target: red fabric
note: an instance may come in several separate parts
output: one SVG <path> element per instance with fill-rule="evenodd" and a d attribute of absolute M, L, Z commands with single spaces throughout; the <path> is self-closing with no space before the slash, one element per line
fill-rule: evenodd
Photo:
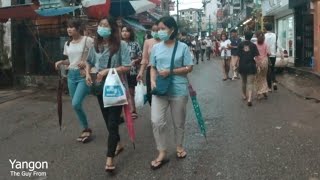
<path fill-rule="evenodd" d="M 99 19 L 101 19 L 108 16 L 109 14 L 110 9 L 110 5 L 111 1 L 110 0 L 106 0 L 106 3 L 104 4 L 99 5 L 91 6 L 87 8 L 85 8 L 86 15 L 90 18 Z"/>
<path fill-rule="evenodd" d="M 17 20 L 28 19 L 36 19 L 38 16 L 38 14 L 34 11 L 39 8 L 39 6 L 32 4 L 28 4 L 30 5 L 22 5 L 12 6 L 0 8 L 0 22 L 7 22 L 9 18 Z"/>
<path fill-rule="evenodd" d="M 151 2 L 157 5 L 158 6 L 162 5 L 161 4 L 161 0 L 148 0 Z"/>

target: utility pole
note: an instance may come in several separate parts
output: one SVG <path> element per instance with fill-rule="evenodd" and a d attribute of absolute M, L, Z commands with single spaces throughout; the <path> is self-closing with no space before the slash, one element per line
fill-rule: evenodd
<path fill-rule="evenodd" d="M 163 0 L 161 1 L 162 3 L 162 8 L 164 15 L 165 16 L 169 16 L 170 15 L 169 10 L 169 0 Z"/>
<path fill-rule="evenodd" d="M 177 10 L 177 24 L 179 28 L 179 0 L 177 0 L 176 4 L 177 2 L 176 6 Z"/>
<path fill-rule="evenodd" d="M 211 15 L 209 15 L 209 37 L 211 34 Z"/>

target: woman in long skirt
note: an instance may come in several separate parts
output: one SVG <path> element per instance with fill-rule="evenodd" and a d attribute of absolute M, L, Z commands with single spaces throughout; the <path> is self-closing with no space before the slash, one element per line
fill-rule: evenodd
<path fill-rule="evenodd" d="M 267 98 L 268 88 L 267 80 L 268 64 L 268 55 L 269 53 L 267 45 L 265 42 L 265 38 L 263 32 L 259 31 L 257 32 L 256 33 L 257 41 L 256 45 L 260 54 L 256 60 L 257 68 L 256 85 L 257 97 L 258 99 Z"/>

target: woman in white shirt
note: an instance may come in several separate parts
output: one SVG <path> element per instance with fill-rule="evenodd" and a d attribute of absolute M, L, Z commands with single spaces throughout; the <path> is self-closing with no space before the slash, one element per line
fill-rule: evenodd
<path fill-rule="evenodd" d="M 56 69 L 60 68 L 60 65 L 68 65 L 68 87 L 72 100 L 72 104 L 73 108 L 76 113 L 79 120 L 81 126 L 83 130 L 81 134 L 76 140 L 83 143 L 89 142 L 91 139 L 92 130 L 90 129 L 88 124 L 87 117 L 82 107 L 82 103 L 85 98 L 90 92 L 90 88 L 86 85 L 85 74 L 81 75 L 80 70 L 85 68 L 85 58 L 87 57 L 88 51 L 93 45 L 93 39 L 89 37 L 84 36 L 83 37 L 81 33 L 82 29 L 82 22 L 79 20 L 70 20 L 68 23 L 67 32 L 71 39 L 65 43 L 64 50 L 63 54 L 68 57 L 68 59 L 59 61 L 55 63 Z"/>
<path fill-rule="evenodd" d="M 232 79 L 229 76 L 230 65 L 231 57 L 231 50 L 228 45 L 232 44 L 231 43 L 231 42 L 228 38 L 227 40 L 227 35 L 224 33 L 222 33 L 221 36 L 220 46 L 219 49 L 221 53 L 221 56 L 223 60 L 222 63 L 223 77 L 223 81 L 226 81 L 228 79 Z"/>

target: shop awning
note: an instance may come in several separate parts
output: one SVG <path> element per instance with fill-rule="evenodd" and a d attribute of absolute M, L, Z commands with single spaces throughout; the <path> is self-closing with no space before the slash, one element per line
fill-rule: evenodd
<path fill-rule="evenodd" d="M 77 9 L 81 8 L 81 6 L 71 6 L 69 7 L 65 7 L 51 8 L 41 9 L 35 10 L 37 14 L 39 14 L 41 16 L 46 16 L 48 17 L 53 16 L 57 16 L 67 14 L 73 12 Z"/>
<path fill-rule="evenodd" d="M 146 31 L 145 27 L 144 27 L 138 22 L 132 21 L 134 20 L 123 19 L 124 22 L 129 25 L 138 30 Z"/>
<path fill-rule="evenodd" d="M 32 4 L 19 5 L 6 7 L 0 8 L 0 22 L 7 22 L 9 18 L 17 20 L 28 19 L 34 19 L 39 16 L 38 15 L 35 11 L 37 8 L 38 10 L 38 6 L 31 3 Z"/>

